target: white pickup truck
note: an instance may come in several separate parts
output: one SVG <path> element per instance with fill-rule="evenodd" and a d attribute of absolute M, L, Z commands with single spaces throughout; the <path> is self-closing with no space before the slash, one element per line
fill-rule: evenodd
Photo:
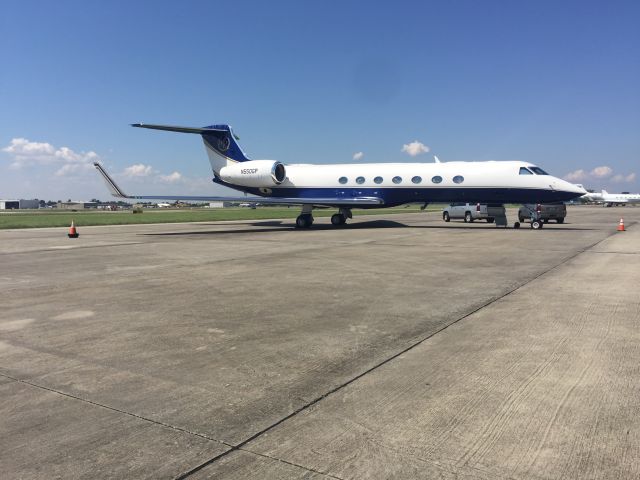
<path fill-rule="evenodd" d="M 476 220 L 485 220 L 489 223 L 493 223 L 496 216 L 504 216 L 504 207 L 490 207 L 485 204 L 453 203 L 443 209 L 442 217 L 445 222 L 448 222 L 452 219 L 463 219 L 465 223 L 470 223 Z M 501 209 L 502 214 L 500 211 L 495 211 L 496 208 Z"/>

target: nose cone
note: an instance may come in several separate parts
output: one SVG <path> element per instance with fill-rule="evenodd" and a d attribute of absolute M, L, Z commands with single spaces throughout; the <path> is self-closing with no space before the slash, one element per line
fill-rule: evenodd
<path fill-rule="evenodd" d="M 565 180 L 557 179 L 555 183 L 556 183 L 558 189 L 567 194 L 567 199 L 571 199 L 580 197 L 588 193 L 585 188 L 581 185 L 577 185 L 566 181 Z"/>
<path fill-rule="evenodd" d="M 569 183 L 570 182 L 565 182 L 568 186 L 569 187 L 568 191 L 572 191 L 581 196 L 586 194 L 588 193 L 585 188 L 581 185 Z"/>

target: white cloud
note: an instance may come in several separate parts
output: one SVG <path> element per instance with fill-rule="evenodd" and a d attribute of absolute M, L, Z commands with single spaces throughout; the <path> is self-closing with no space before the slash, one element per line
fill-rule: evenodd
<path fill-rule="evenodd" d="M 594 168 L 590 173 L 592 177 L 598 178 L 605 178 L 610 176 L 613 174 L 613 170 L 611 167 L 607 166 L 601 166 Z"/>
<path fill-rule="evenodd" d="M 161 182 L 168 183 L 175 183 L 180 181 L 184 178 L 183 177 L 179 172 L 175 171 L 168 175 L 159 175 L 158 178 Z"/>
<path fill-rule="evenodd" d="M 416 140 L 408 144 L 404 144 L 400 152 L 405 152 L 411 156 L 416 156 L 420 154 L 429 152 L 429 147 L 420 142 Z"/>
<path fill-rule="evenodd" d="M 631 173 L 627 175 L 619 174 L 614 175 L 611 179 L 612 182 L 621 183 L 630 183 L 634 182 L 636 178 L 636 174 L 635 173 Z"/>
<path fill-rule="evenodd" d="M 565 180 L 573 182 L 584 182 L 589 181 L 600 185 L 603 182 L 609 181 L 617 183 L 633 183 L 636 179 L 636 173 L 634 172 L 625 175 L 623 174 L 614 174 L 614 169 L 606 165 L 596 167 L 588 172 L 584 169 L 580 169 L 570 172 L 563 177 Z"/>
<path fill-rule="evenodd" d="M 142 177 L 149 176 L 152 172 L 152 166 L 145 165 L 140 163 L 141 164 L 135 164 L 125 168 L 122 174 L 127 177 Z"/>
<path fill-rule="evenodd" d="M 93 172 L 94 170 L 92 163 L 67 163 L 58 169 L 55 173 L 56 176 L 64 176 L 73 175 L 86 172 Z"/>
<path fill-rule="evenodd" d="M 583 169 L 579 169 L 564 175 L 564 179 L 571 182 L 576 182 L 585 180 L 588 178 L 588 174 Z"/>
<path fill-rule="evenodd" d="M 49 143 L 43 142 L 32 142 L 25 138 L 13 138 L 8 146 L 4 147 L 2 151 L 9 154 L 11 163 L 10 168 L 16 170 L 26 167 L 36 165 L 61 165 L 55 175 L 62 175 L 86 169 L 85 167 L 79 168 L 66 167 L 74 164 L 91 166 L 91 162 L 98 161 L 100 157 L 94 151 L 84 152 L 76 152 L 68 147 L 61 147 L 57 149 Z"/>
<path fill-rule="evenodd" d="M 364 153 L 360 151 L 360 152 L 355 153 L 353 156 L 353 160 L 359 161 L 360 160 L 364 157 Z"/>

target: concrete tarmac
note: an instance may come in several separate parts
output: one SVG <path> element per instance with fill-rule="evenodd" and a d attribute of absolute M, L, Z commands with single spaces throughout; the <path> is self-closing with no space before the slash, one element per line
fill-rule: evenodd
<path fill-rule="evenodd" d="M 500 228 L 484 223 L 443 222 L 437 213 L 357 217 L 342 229 L 329 226 L 329 219 L 318 219 L 311 230 L 293 230 L 291 220 L 107 227 L 81 227 L 79 240 L 66 239 L 66 229 L 0 231 L 0 466 L 3 478 L 618 478 L 640 478 L 640 334 L 640 208 L 611 208 L 571 206 L 565 225 L 548 224 L 541 230 Z M 615 232 L 622 215 L 628 231 Z"/>

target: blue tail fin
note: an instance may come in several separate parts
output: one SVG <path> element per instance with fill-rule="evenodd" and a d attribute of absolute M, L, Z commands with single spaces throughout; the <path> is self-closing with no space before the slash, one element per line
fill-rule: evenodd
<path fill-rule="evenodd" d="M 202 136 L 205 146 L 213 171 L 217 174 L 222 168 L 230 163 L 237 162 L 244 162 L 250 160 L 241 149 L 236 140 L 238 139 L 233 132 L 231 126 L 224 124 L 207 126 L 209 127 L 198 128 L 149 124 L 131 124 L 135 127 L 178 132 L 183 133 L 196 133 Z"/>
<path fill-rule="evenodd" d="M 236 162 L 242 162 L 250 160 L 244 153 L 237 142 L 237 137 L 234 135 L 230 125 L 213 125 L 203 128 L 201 134 L 208 151 L 222 157 L 226 160 L 232 160 Z"/>

